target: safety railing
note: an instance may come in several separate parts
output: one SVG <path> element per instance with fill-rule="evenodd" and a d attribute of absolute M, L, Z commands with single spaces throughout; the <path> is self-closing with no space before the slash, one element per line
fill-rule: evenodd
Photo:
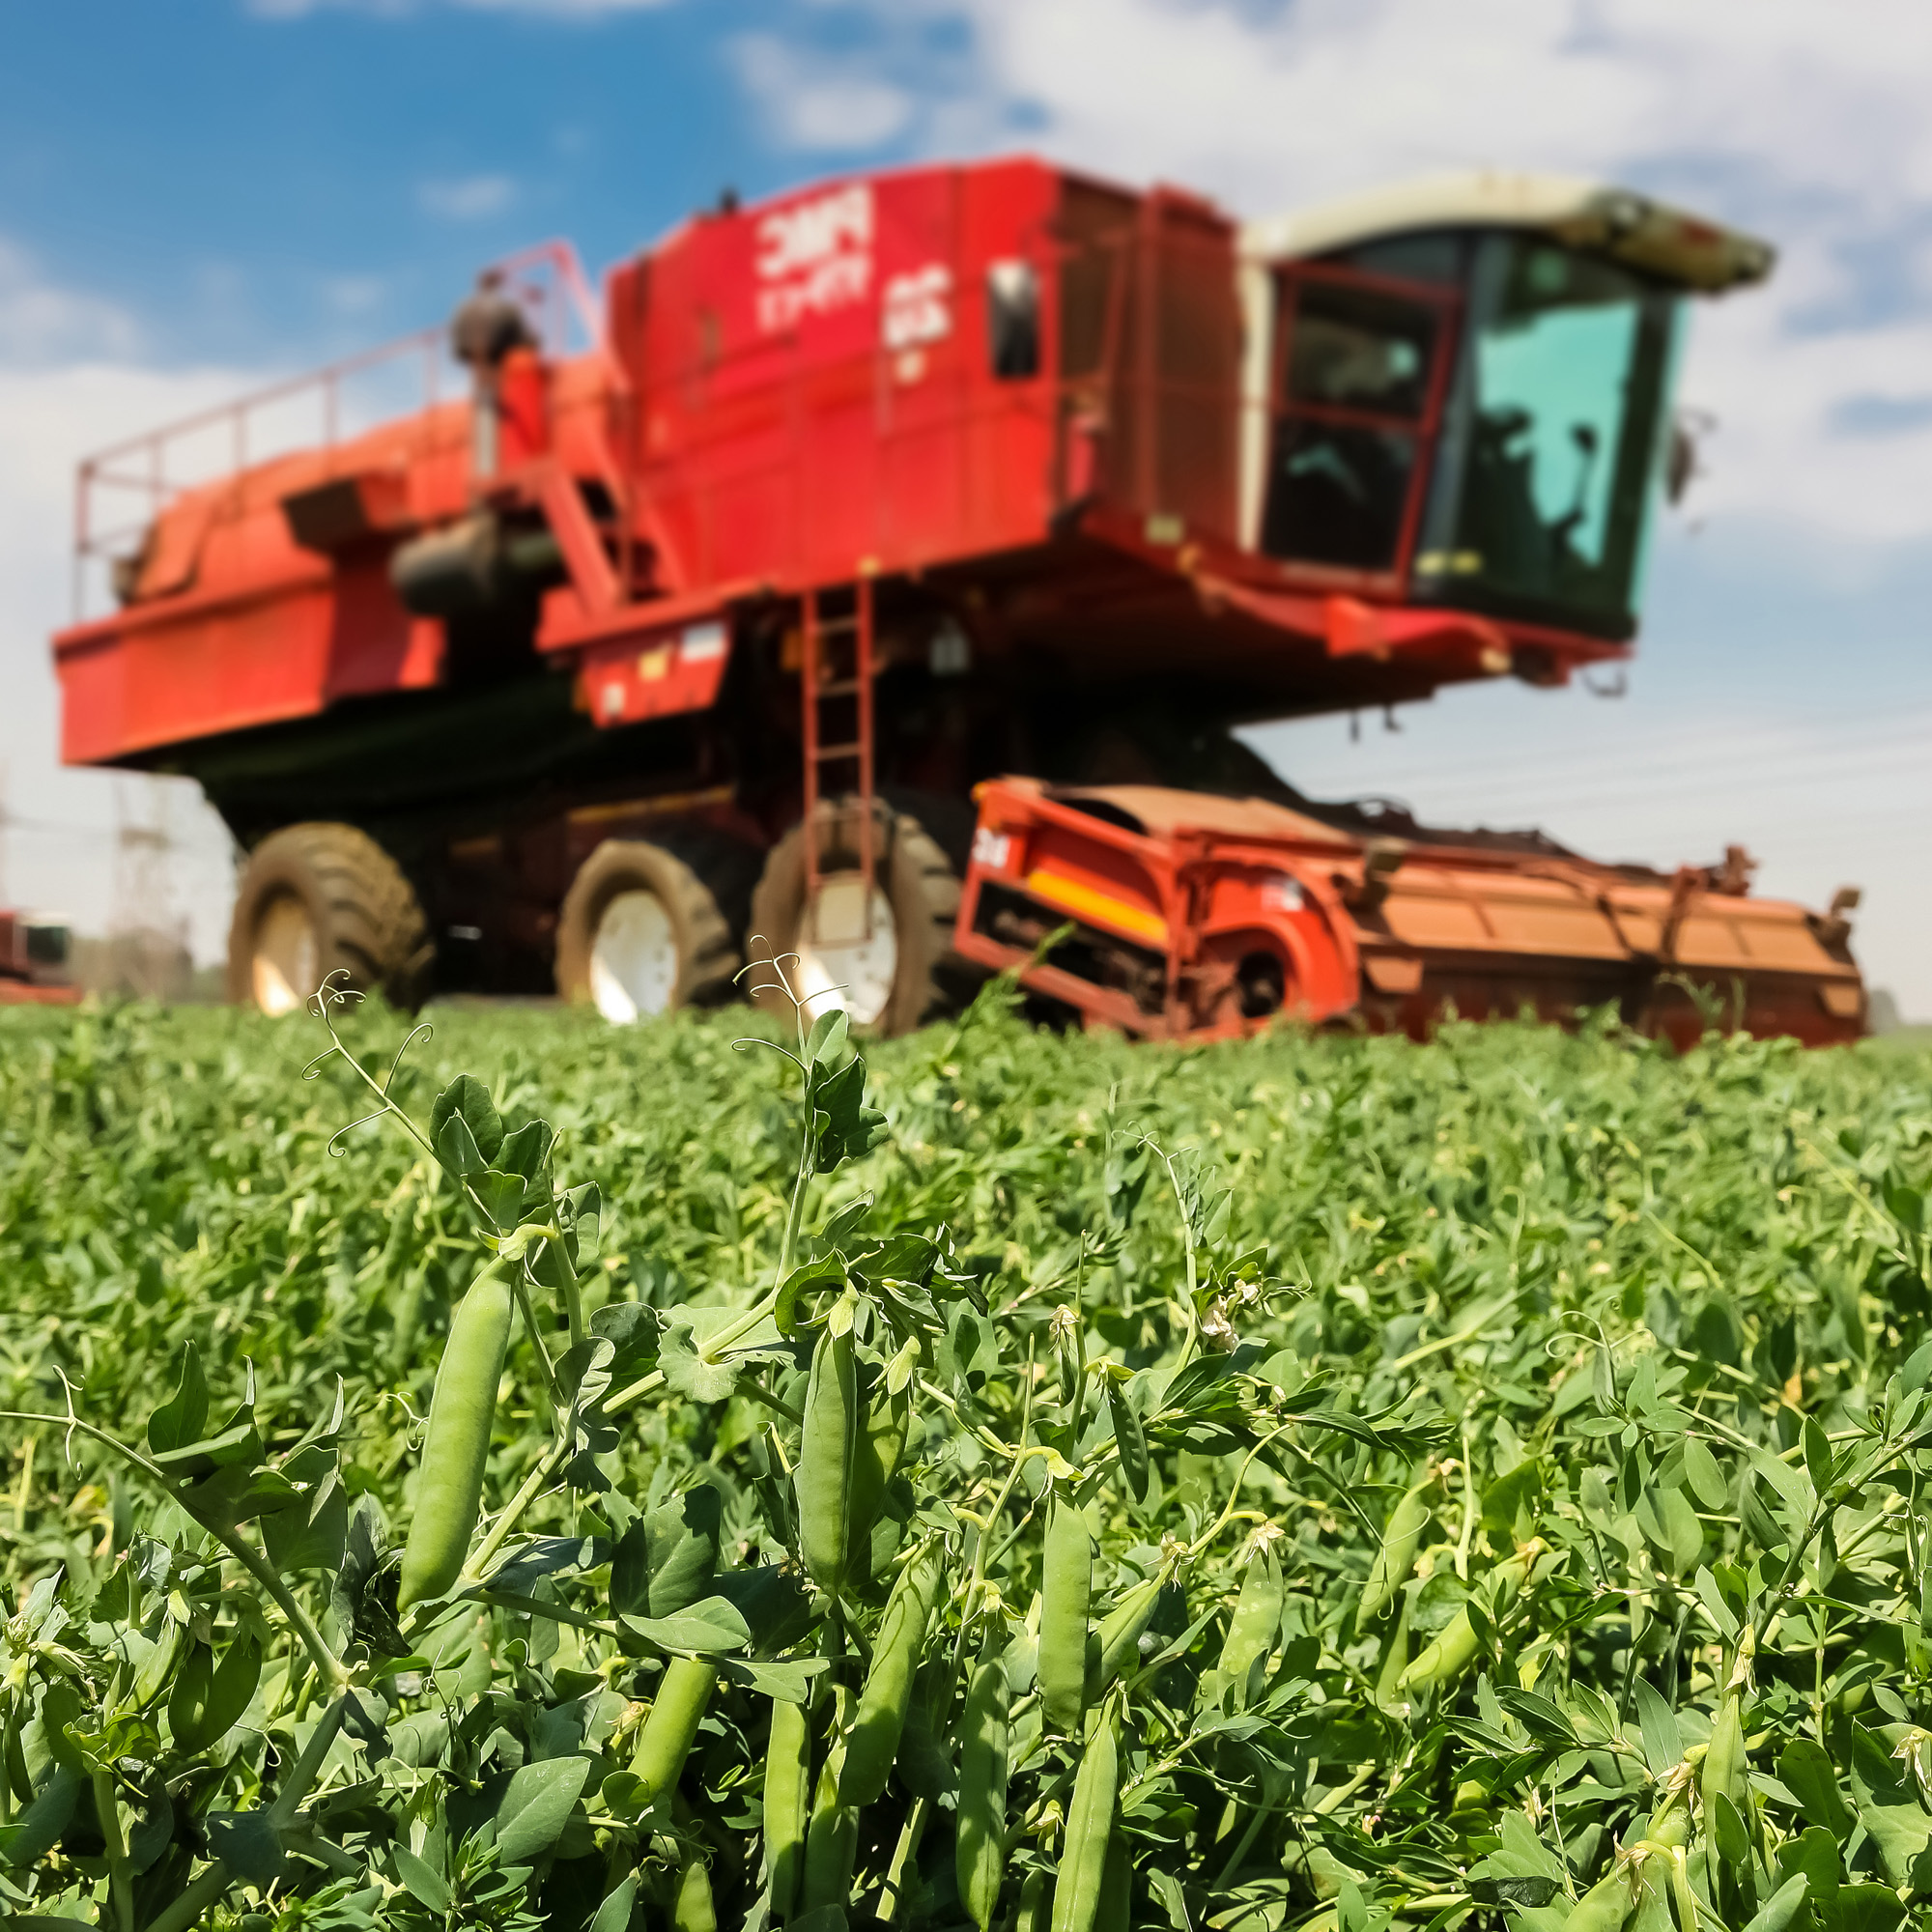
<path fill-rule="evenodd" d="M 379 423 L 416 415 L 425 425 L 440 400 L 461 392 L 466 378 L 451 356 L 444 327 L 426 328 L 261 388 L 99 450 L 82 460 L 76 473 L 71 597 L 73 622 L 85 622 L 95 582 L 131 564 L 156 519 L 179 496 L 297 450 L 321 451 L 327 470 L 340 445 Z M 574 248 L 555 240 L 506 257 L 493 266 L 507 292 L 522 304 L 547 356 L 569 353 L 574 331 L 584 347 L 602 348 L 603 330 L 598 306 Z"/>

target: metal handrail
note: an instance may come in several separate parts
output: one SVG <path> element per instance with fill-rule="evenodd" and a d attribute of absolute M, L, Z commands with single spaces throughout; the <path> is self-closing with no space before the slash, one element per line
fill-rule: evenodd
<path fill-rule="evenodd" d="M 438 405 L 445 330 L 441 326 L 419 330 L 193 413 L 90 454 L 77 465 L 71 597 L 72 622 L 84 622 L 88 562 L 114 558 L 128 539 L 139 536 L 172 498 L 200 484 L 167 477 L 167 450 L 184 440 L 229 424 L 232 439 L 230 479 L 249 469 L 249 419 L 266 407 L 318 390 L 323 412 L 321 451 L 330 460 L 342 439 L 341 389 L 345 379 L 410 355 L 422 355 L 423 379 L 419 403 L 391 420 L 427 416 Z M 592 350 L 603 351 L 602 317 L 573 244 L 553 240 L 514 253 L 491 265 L 507 282 L 539 268 L 550 270 L 549 287 L 531 280 L 521 291 L 550 355 L 565 354 L 573 318 Z M 96 494 L 106 489 L 132 491 L 146 497 L 146 516 L 101 528 L 96 520 Z M 130 458 L 143 460 L 138 473 L 123 467 Z"/>

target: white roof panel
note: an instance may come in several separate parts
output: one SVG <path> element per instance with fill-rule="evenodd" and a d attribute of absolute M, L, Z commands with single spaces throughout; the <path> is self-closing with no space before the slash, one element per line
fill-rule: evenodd
<path fill-rule="evenodd" d="M 1484 170 L 1439 175 L 1381 188 L 1318 207 L 1246 224 L 1241 231 L 1241 253 L 1251 261 L 1271 262 L 1319 255 L 1377 239 L 1434 229 L 1475 227 L 1517 227 L 1544 232 L 1577 248 L 1606 255 L 1687 289 L 1712 294 L 1765 279 L 1776 256 L 1771 244 L 1619 187 L 1574 177 Z"/>

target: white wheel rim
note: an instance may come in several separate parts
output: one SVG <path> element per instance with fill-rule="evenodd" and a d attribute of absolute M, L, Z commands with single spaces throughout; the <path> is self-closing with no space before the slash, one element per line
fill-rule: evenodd
<path fill-rule="evenodd" d="M 864 876 L 856 872 L 832 875 L 821 881 L 815 907 L 808 909 L 798 948 L 798 970 L 801 997 L 814 1015 L 833 1009 L 843 1009 L 856 1025 L 873 1024 L 883 1015 L 891 1000 L 897 965 L 896 932 L 890 899 L 875 884 L 871 895 L 870 932 L 866 932 Z"/>
<path fill-rule="evenodd" d="M 292 894 L 282 893 L 272 897 L 256 920 L 250 958 L 251 989 L 256 1006 L 267 1015 L 279 1016 L 301 1009 L 315 990 L 320 977 L 318 937 L 306 908 Z"/>
<path fill-rule="evenodd" d="M 627 1024 L 665 1012 L 673 1006 L 679 964 L 675 934 L 662 901 L 649 890 L 634 889 L 616 894 L 603 908 L 590 950 L 589 985 L 592 1000 L 600 1013 L 612 1023 Z"/>

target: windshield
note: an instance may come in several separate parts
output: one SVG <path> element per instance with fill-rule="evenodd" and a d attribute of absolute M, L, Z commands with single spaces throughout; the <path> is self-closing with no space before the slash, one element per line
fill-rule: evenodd
<path fill-rule="evenodd" d="M 1286 338 L 1263 517 L 1262 547 L 1276 557 L 1378 575 L 1408 574 L 1416 597 L 1615 639 L 1630 636 L 1669 388 L 1679 297 L 1616 265 L 1520 231 L 1435 232 L 1380 242 L 1285 275 L 1282 324 Z M 1430 399 L 1438 342 L 1452 355 L 1437 405 Z"/>
<path fill-rule="evenodd" d="M 1626 636 L 1634 626 L 1634 603 L 1668 388 L 1678 298 L 1612 264 L 1521 234 L 1490 234 L 1474 245 L 1465 337 L 1444 415 L 1434 487 L 1413 568 L 1420 594 L 1600 634 Z"/>

